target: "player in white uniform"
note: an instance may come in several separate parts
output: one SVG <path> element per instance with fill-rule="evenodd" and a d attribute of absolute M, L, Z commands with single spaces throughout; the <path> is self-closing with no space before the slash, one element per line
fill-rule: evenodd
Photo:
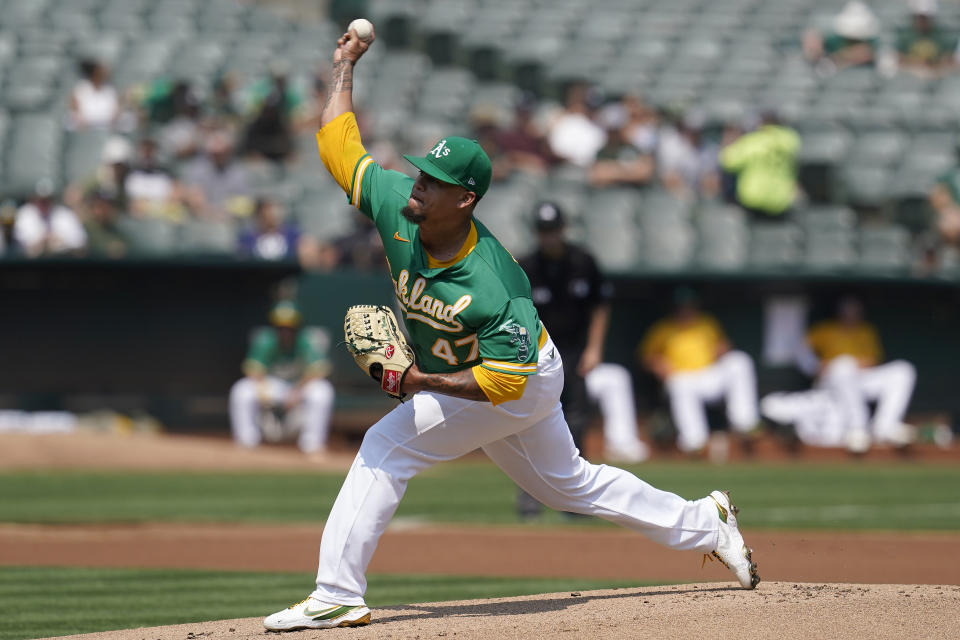
<path fill-rule="evenodd" d="M 335 394 L 332 384 L 325 378 L 331 368 L 326 356 L 329 339 L 320 329 L 301 326 L 301 314 L 291 302 L 281 302 L 270 313 L 271 327 L 260 328 L 254 335 L 243 366 L 246 376 L 234 384 L 230 393 L 230 411 L 232 434 L 238 445 L 250 448 L 258 446 L 262 440 L 275 441 L 283 439 L 289 433 L 299 432 L 298 446 L 306 454 L 319 454 L 325 449 Z"/>
<path fill-rule="evenodd" d="M 672 548 L 712 553 L 732 569 L 741 585 L 752 589 L 760 580 L 739 530 L 728 494 L 718 491 L 693 502 L 655 488 L 624 470 L 586 462 L 575 448 L 558 400 L 563 386 L 563 364 L 533 306 L 529 283 L 518 264 L 473 215 L 476 202 L 485 194 L 491 179 L 490 160 L 475 141 L 451 137 L 439 141 L 425 157 L 407 157 L 421 172 L 416 180 L 378 167 L 362 147 L 352 105 L 353 66 L 370 45 L 351 31 L 339 40 L 318 139 L 322 159 L 353 204 L 373 219 L 384 241 L 388 264 L 417 360 L 400 381 L 409 398 L 369 429 L 328 518 L 321 542 L 316 588 L 305 600 L 264 619 L 269 630 L 354 626 L 369 623 L 370 613 L 364 602 L 366 568 L 413 475 L 437 462 L 453 460 L 479 447 L 525 491 L 554 509 L 604 517 Z"/>

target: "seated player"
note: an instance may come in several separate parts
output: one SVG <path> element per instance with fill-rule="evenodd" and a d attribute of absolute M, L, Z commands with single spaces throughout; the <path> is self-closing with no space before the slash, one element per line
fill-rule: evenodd
<path fill-rule="evenodd" d="M 709 438 L 709 429 L 705 409 L 706 404 L 725 400 L 727 416 L 732 428 L 739 433 L 748 433 L 756 430 L 759 420 L 754 362 L 746 353 L 733 350 L 717 321 L 699 310 L 695 293 L 686 287 L 675 292 L 676 307 L 672 315 L 654 324 L 641 342 L 640 351 L 641 362 L 662 381 L 669 397 L 673 421 L 678 432 L 678 446 L 681 451 L 692 453 L 704 450 Z"/>
<path fill-rule="evenodd" d="M 818 386 L 831 392 L 839 406 L 843 417 L 841 424 L 846 433 L 845 438 L 849 450 L 856 453 L 866 452 L 873 441 L 900 446 L 908 445 L 913 439 L 913 430 L 902 422 L 914 388 L 916 372 L 912 364 L 901 359 L 882 364 L 882 350 L 876 329 L 864 320 L 863 306 L 855 298 L 845 298 L 838 303 L 836 319 L 822 322 L 812 327 L 807 336 L 808 345 L 819 360 L 820 366 Z M 868 404 L 876 400 L 876 409 L 871 420 Z"/>
<path fill-rule="evenodd" d="M 270 326 L 255 331 L 248 355 L 243 365 L 245 376 L 233 385 L 230 395 L 230 416 L 234 440 L 242 447 L 257 447 L 265 437 L 270 440 L 282 439 L 286 433 L 296 430 L 290 421 L 292 409 L 301 408 L 302 415 L 298 443 L 300 449 L 307 454 L 320 453 L 325 449 L 334 397 L 333 385 L 325 378 L 331 368 L 326 355 L 328 338 L 322 330 L 301 326 L 301 314 L 291 302 L 280 302 L 270 313 Z"/>
<path fill-rule="evenodd" d="M 587 394 L 598 406 L 602 416 L 604 440 L 604 458 L 609 461 L 635 463 L 642 462 L 648 459 L 650 455 L 649 447 L 638 435 L 635 397 L 633 390 L 633 383 L 629 371 L 621 365 L 613 363 L 600 363 L 588 372 L 585 379 Z"/>

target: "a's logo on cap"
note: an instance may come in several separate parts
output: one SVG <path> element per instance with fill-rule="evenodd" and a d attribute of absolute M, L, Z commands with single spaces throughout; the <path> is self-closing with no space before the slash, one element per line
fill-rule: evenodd
<path fill-rule="evenodd" d="M 443 139 L 437 143 L 437 145 L 428 153 L 434 156 L 438 159 L 447 155 L 450 153 L 450 148 L 446 146 L 446 139 Z"/>
<path fill-rule="evenodd" d="M 475 187 L 476 183 L 474 179 L 474 178 L 470 177 L 467 181 L 468 184 Z"/>

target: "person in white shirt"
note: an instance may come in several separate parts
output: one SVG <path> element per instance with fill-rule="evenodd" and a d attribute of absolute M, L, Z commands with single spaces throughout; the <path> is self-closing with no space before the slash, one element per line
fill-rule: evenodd
<path fill-rule="evenodd" d="M 576 84 L 567 89 L 564 112 L 553 122 L 547 137 L 548 146 L 554 155 L 578 167 L 587 168 L 593 164 L 599 151 L 605 145 L 607 137 L 605 131 L 592 118 L 588 86 L 581 84 Z"/>
<path fill-rule="evenodd" d="M 14 237 L 27 256 L 34 257 L 44 254 L 68 253 L 82 251 L 86 244 L 86 233 L 77 215 L 70 209 L 54 201 L 52 183 L 48 180 L 41 180 L 36 186 L 34 197 L 17 211 L 14 227 Z"/>
<path fill-rule="evenodd" d="M 92 60 L 85 60 L 80 63 L 81 78 L 74 87 L 70 95 L 69 124 L 72 129 L 80 129 L 91 128 L 108 129 L 112 127 L 120 112 L 120 103 L 116 90 L 109 82 L 109 71 L 105 65 Z"/>

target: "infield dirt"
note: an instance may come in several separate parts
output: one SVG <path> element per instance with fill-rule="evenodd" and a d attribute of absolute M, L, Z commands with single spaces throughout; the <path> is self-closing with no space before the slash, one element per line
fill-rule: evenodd
<path fill-rule="evenodd" d="M 723 583 L 549 594 L 497 599 L 405 605 L 374 610 L 373 624 L 359 628 L 303 631 L 272 634 L 264 631 L 260 617 L 107 632 L 71 637 L 86 640 L 201 640 L 260 638 L 290 640 L 351 638 L 356 640 L 376 638 L 404 639 L 451 638 L 464 639 L 605 638 L 609 639 L 664 638 L 690 639 L 725 638 L 747 639 L 876 638 L 960 638 L 960 587 L 931 586 L 777 583 L 764 583 L 755 591 L 745 591 Z"/>
<path fill-rule="evenodd" d="M 960 539 L 956 534 L 757 532 L 748 534 L 765 581 L 753 593 L 732 587 L 727 571 L 714 562 L 702 569 L 696 556 L 664 550 L 639 536 L 620 530 L 541 530 L 519 527 L 456 527 L 397 522 L 384 536 L 370 570 L 391 573 L 454 573 L 462 575 L 571 576 L 674 581 L 723 580 L 728 582 L 530 596 L 476 601 L 395 606 L 374 611 L 374 624 L 364 628 L 297 632 L 270 638 L 297 640 L 312 638 L 578 638 L 837 638 L 960 638 L 960 572 L 955 568 Z M 79 526 L 0 525 L 0 564 L 299 570 L 306 572 L 314 568 L 321 526 L 201 525 L 149 523 L 141 525 Z M 235 451 L 228 443 L 190 438 L 111 438 L 86 433 L 68 437 L 4 436 L 0 454 L 0 468 L 90 468 L 201 469 L 213 458 L 221 469 L 316 469 L 318 465 L 289 450 Z M 214 640 L 218 638 L 265 638 L 260 617 L 90 634 L 76 637 L 88 640 Z M 328 469 L 345 469 L 351 457 L 344 453 L 319 462 Z M 864 584 L 881 582 L 928 584 Z"/>

